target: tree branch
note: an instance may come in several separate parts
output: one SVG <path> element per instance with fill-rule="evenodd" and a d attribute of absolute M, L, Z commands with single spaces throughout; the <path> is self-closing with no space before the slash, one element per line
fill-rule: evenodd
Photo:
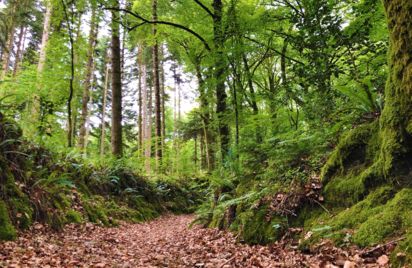
<path fill-rule="evenodd" d="M 139 15 L 139 14 L 126 9 L 118 8 L 113 8 L 107 7 L 109 8 L 103 8 L 107 10 L 112 10 L 126 13 L 144 22 L 129 28 L 132 30 L 144 24 L 159 24 L 171 26 L 180 29 L 189 33 L 194 36 L 203 43 L 203 44 L 208 51 L 212 51 L 209 45 L 205 39 L 199 34 L 187 27 L 176 23 L 165 21 L 161 21 L 157 20 L 155 21 L 149 20 Z"/>
<path fill-rule="evenodd" d="M 193 0 L 204 10 L 213 18 L 215 17 L 215 14 L 214 13 L 210 11 L 210 9 L 203 4 L 200 0 Z"/>
<path fill-rule="evenodd" d="M 247 36 L 242 36 L 246 39 L 255 43 L 259 45 L 268 47 L 271 50 L 279 55 L 284 56 L 285 58 L 290 60 L 296 63 L 303 65 L 305 65 L 304 63 L 300 61 L 290 57 L 281 52 L 277 50 L 272 47 L 267 46 L 256 40 Z"/>

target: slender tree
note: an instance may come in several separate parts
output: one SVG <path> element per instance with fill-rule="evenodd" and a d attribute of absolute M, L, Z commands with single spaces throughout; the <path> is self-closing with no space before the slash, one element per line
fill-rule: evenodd
<path fill-rule="evenodd" d="M 88 114 L 88 105 L 90 98 L 90 91 L 92 83 L 93 76 L 94 56 L 94 52 L 95 48 L 98 29 L 98 25 L 96 13 L 96 8 L 92 3 L 92 11 L 89 38 L 87 55 L 86 76 L 84 81 L 83 90 L 82 103 L 82 107 L 80 121 L 80 125 L 79 138 L 78 145 L 81 150 L 84 150 L 86 141 L 85 142 L 86 130 L 86 126 Z"/>
<path fill-rule="evenodd" d="M 111 138 L 112 154 L 117 157 L 122 157 L 122 93 L 121 70 L 121 52 L 120 45 L 119 16 L 118 11 L 112 9 L 111 33 L 112 37 L 111 42 L 111 59 L 112 71 L 111 73 L 112 77 L 111 81 L 112 97 L 112 117 Z M 118 10 L 119 6 L 119 2 L 116 0 L 115 2 L 115 6 Z"/>
<path fill-rule="evenodd" d="M 71 7 L 70 14 L 65 0 L 61 0 L 63 8 L 65 18 L 67 25 L 69 38 L 70 52 L 70 67 L 69 90 L 69 94 L 66 102 L 67 106 L 67 143 L 68 147 L 73 147 L 73 133 L 74 129 L 73 118 L 72 102 L 74 94 L 74 90 L 75 68 L 75 64 L 74 41 L 73 32 L 74 16 L 73 3 L 69 6 Z"/>
<path fill-rule="evenodd" d="M 143 146 L 143 140 L 144 136 L 143 131 L 144 128 L 143 123 L 143 107 L 142 107 L 145 100 L 141 99 L 143 98 L 142 78 L 143 74 L 143 70 L 142 66 L 143 62 L 143 52 L 142 50 L 143 46 L 139 46 L 138 49 L 137 61 L 138 67 L 138 110 L 139 108 L 138 115 L 138 140 L 139 150 L 142 150 Z"/>
<path fill-rule="evenodd" d="M 14 38 L 16 22 L 16 13 L 18 2 L 16 1 L 11 1 L 10 3 L 11 7 L 11 11 L 9 19 L 10 19 L 9 28 L 9 30 L 7 36 L 7 42 L 3 52 L 2 59 L 2 69 L 0 75 L 0 80 L 4 79 L 7 74 L 9 70 L 10 60 L 10 56 L 11 56 L 14 44 Z"/>
<path fill-rule="evenodd" d="M 225 118 L 227 110 L 227 106 L 226 102 L 227 96 L 225 87 L 226 75 L 225 71 L 226 65 L 225 57 L 223 52 L 224 48 L 224 43 L 225 39 L 223 25 L 223 4 L 222 0 L 213 0 L 213 21 L 214 43 L 215 47 L 214 54 L 214 59 L 215 63 L 214 70 L 214 78 L 216 82 L 216 112 L 218 119 L 222 161 L 223 162 L 229 151 L 229 143 L 230 139 L 229 126 Z"/>
<path fill-rule="evenodd" d="M 105 121 L 106 115 L 107 98 L 109 83 L 110 77 L 111 77 L 109 64 L 107 64 L 106 63 L 105 74 L 105 79 L 102 98 L 102 106 L 101 123 L 101 127 L 100 148 L 100 155 L 104 157 L 105 151 L 106 130 L 106 128 L 105 130 L 106 125 Z M 108 63 L 108 59 L 107 62 Z"/>
<path fill-rule="evenodd" d="M 159 47 L 157 39 L 157 25 L 158 24 L 154 23 L 152 29 L 152 33 L 155 39 L 155 42 L 152 48 L 153 77 L 153 81 L 155 98 L 155 135 L 156 155 L 156 160 L 158 165 L 162 158 L 162 120 L 161 97 L 160 78 L 159 55 Z M 157 0 L 152 0 L 152 17 L 153 21 L 157 21 Z"/>
<path fill-rule="evenodd" d="M 52 6 L 51 1 L 47 0 L 45 0 L 46 10 L 43 21 L 43 26 L 42 39 L 40 47 L 39 58 L 37 69 L 38 74 L 41 74 L 44 68 L 45 60 L 46 62 L 46 50 L 50 32 L 51 20 L 52 10 Z"/>
<path fill-rule="evenodd" d="M 20 30 L 18 36 L 17 50 L 16 52 L 14 64 L 13 69 L 13 77 L 15 77 L 16 76 L 21 62 L 22 52 L 24 48 L 23 47 L 23 46 L 25 42 L 25 38 L 27 29 L 23 24 L 21 27 L 20 25 Z"/>

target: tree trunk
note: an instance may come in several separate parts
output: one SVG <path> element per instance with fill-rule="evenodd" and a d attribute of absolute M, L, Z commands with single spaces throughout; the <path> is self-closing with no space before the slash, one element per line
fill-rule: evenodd
<path fill-rule="evenodd" d="M 105 77 L 105 81 L 103 94 L 102 107 L 101 126 L 101 130 L 100 149 L 100 155 L 103 156 L 104 156 L 105 150 L 105 136 L 106 138 L 105 131 L 105 119 L 106 113 L 107 97 L 109 81 L 109 77 L 112 75 L 109 72 L 109 65 L 106 65 Z"/>
<path fill-rule="evenodd" d="M 153 81 L 155 97 L 155 134 L 156 156 L 156 160 L 161 162 L 162 156 L 162 131 L 161 108 L 161 101 L 159 67 L 159 48 L 157 38 L 157 25 L 153 24 L 152 32 L 155 39 L 155 43 L 152 49 L 153 65 Z M 152 17 L 153 21 L 157 21 L 157 0 L 152 0 Z"/>
<path fill-rule="evenodd" d="M 47 1 L 46 8 L 46 12 L 44 16 L 42 39 L 42 41 L 40 46 L 39 61 L 38 60 L 37 70 L 38 74 L 41 74 L 44 68 L 44 66 L 46 58 L 46 51 L 47 43 L 49 38 L 50 26 L 52 11 L 52 5 L 50 1 Z"/>
<path fill-rule="evenodd" d="M 214 38 L 215 49 L 214 62 L 215 66 L 214 71 L 214 76 L 216 83 L 216 97 L 217 101 L 216 110 L 218 121 L 219 133 L 220 137 L 221 157 L 223 162 L 228 154 L 229 150 L 229 143 L 230 139 L 229 126 L 225 117 L 227 110 L 227 106 L 226 102 L 227 96 L 225 89 L 226 74 L 225 73 L 226 63 L 223 51 L 224 47 L 224 35 L 222 21 L 223 9 L 223 5 L 222 0 L 213 0 L 213 4 L 214 14 L 213 18 Z"/>
<path fill-rule="evenodd" d="M 195 65 L 196 75 L 198 82 L 200 97 L 200 105 L 201 115 L 203 123 L 204 132 L 205 152 L 205 156 L 206 163 L 205 167 L 210 171 L 214 168 L 214 158 L 213 143 L 212 132 L 210 124 L 210 113 L 208 97 L 207 95 L 205 81 L 204 81 L 200 67 L 200 60 L 196 60 Z"/>
<path fill-rule="evenodd" d="M 10 56 L 12 52 L 14 43 L 15 23 L 15 19 L 14 17 L 16 9 L 16 3 L 11 3 L 13 6 L 11 15 L 11 19 L 10 30 L 8 34 L 6 46 L 3 53 L 2 58 L 2 71 L 0 75 L 0 80 L 3 80 L 6 76 L 9 70 L 10 58 Z"/>
<path fill-rule="evenodd" d="M 151 172 L 151 158 L 152 138 L 152 123 L 153 105 L 152 96 L 153 91 L 151 86 L 149 86 L 148 88 L 147 86 L 148 92 L 148 97 L 147 102 L 148 100 L 147 115 L 147 121 L 145 133 L 145 168 L 147 173 L 150 174 Z"/>
<path fill-rule="evenodd" d="M 251 97 L 251 101 L 253 113 L 255 115 L 255 120 L 259 119 L 257 118 L 256 118 L 259 114 L 259 109 L 257 104 L 256 95 L 253 84 L 253 77 L 245 54 L 242 55 L 245 70 L 249 89 Z M 255 121 L 256 123 L 256 141 L 259 145 L 261 143 L 263 139 L 262 134 L 262 129 L 258 121 Z"/>
<path fill-rule="evenodd" d="M 412 156 L 412 57 L 411 53 L 412 49 L 412 2 L 409 0 L 384 0 L 384 5 L 386 13 L 390 36 L 389 63 L 389 75 L 385 90 L 385 105 L 380 120 L 380 153 L 377 167 L 382 168 L 382 175 L 388 178 L 393 175 L 410 177 L 410 173 L 412 169 L 412 164 L 410 160 Z"/>
<path fill-rule="evenodd" d="M 138 49 L 138 57 L 137 61 L 138 65 L 138 113 L 138 146 L 139 150 L 142 150 L 143 146 L 143 137 L 144 139 L 143 130 L 143 109 L 142 105 L 147 100 L 142 100 L 142 92 L 143 90 L 142 85 L 143 67 L 142 69 L 143 61 L 143 46 L 139 46 Z"/>
<path fill-rule="evenodd" d="M 13 76 L 14 78 L 17 74 L 20 64 L 21 61 L 20 61 L 23 48 L 22 48 L 25 41 L 25 36 L 27 28 L 21 25 L 20 30 L 18 37 L 17 51 L 16 53 L 14 65 L 13 70 Z"/>
<path fill-rule="evenodd" d="M 87 58 L 86 75 L 83 90 L 82 103 L 82 107 L 80 121 L 79 140 L 78 145 L 80 150 L 84 150 L 86 142 L 85 140 L 86 132 L 86 124 L 88 116 L 88 105 L 90 97 L 90 92 L 93 76 L 94 56 L 94 52 L 96 44 L 96 40 L 98 29 L 96 18 L 96 8 L 92 7 L 91 23 L 89 35 L 89 41 L 88 45 Z"/>
<path fill-rule="evenodd" d="M 232 84 L 233 96 L 233 103 L 235 114 L 235 142 L 237 149 L 239 145 L 239 139 L 240 141 L 239 134 L 239 113 L 238 104 L 237 91 L 236 84 L 235 80 Z"/>
<path fill-rule="evenodd" d="M 111 24 L 112 36 L 111 42 L 112 50 L 111 56 L 112 60 L 112 117 L 111 138 L 112 154 L 117 157 L 122 157 L 122 95 L 121 72 L 121 52 L 120 48 L 119 27 L 118 19 L 119 17 L 118 12 L 112 10 L 112 20 Z M 119 4 L 116 0 L 115 8 L 119 8 Z"/>
<path fill-rule="evenodd" d="M 44 14 L 43 23 L 42 40 L 40 45 L 39 58 L 37 66 L 37 86 L 36 84 L 37 91 L 34 93 L 32 107 L 29 107 L 29 111 L 31 111 L 31 115 L 33 122 L 33 127 L 36 126 L 40 116 L 40 97 L 39 92 L 41 89 L 41 85 L 42 75 L 46 59 L 47 44 L 48 42 L 50 31 L 51 21 L 52 9 L 52 5 L 51 1 L 46 1 L 46 13 Z M 28 132 L 30 135 L 37 130 L 33 129 Z"/>
<path fill-rule="evenodd" d="M 91 128 L 91 121 L 92 109 L 88 109 L 86 120 L 86 128 L 85 139 L 84 148 L 88 148 L 87 147 L 89 141 L 89 137 Z M 93 88 L 94 90 L 97 83 L 97 77 L 94 75 L 92 75 L 92 83 L 90 89 L 90 96 L 89 101 L 92 105 L 93 103 Z M 93 63 L 92 71 L 93 74 L 96 67 L 96 62 Z"/>
<path fill-rule="evenodd" d="M 147 78 L 146 63 L 144 59 L 144 46 L 142 45 L 138 48 L 140 49 L 139 54 L 140 63 L 139 65 L 142 94 L 141 102 L 142 102 L 142 136 L 142 151 L 145 161 L 144 160 L 145 169 L 146 173 L 150 174 L 151 170 L 150 162 L 151 152 L 151 93 L 149 88 L 147 84 Z"/>
<path fill-rule="evenodd" d="M 73 34 L 73 30 L 72 28 L 74 23 L 73 18 L 74 14 L 73 7 L 73 3 L 71 3 L 70 18 L 69 15 L 69 11 L 66 4 L 65 4 L 64 0 L 62 0 L 63 8 L 64 13 L 68 28 L 69 41 L 70 47 L 70 67 L 69 90 L 69 94 L 66 102 L 67 108 L 67 142 L 69 148 L 73 146 L 73 132 L 74 128 L 72 112 L 72 101 L 74 94 L 74 89 L 75 67 L 74 41 Z"/>
<path fill-rule="evenodd" d="M 165 101 L 166 96 L 165 93 L 165 81 L 164 62 L 164 52 L 163 47 L 162 45 L 161 54 L 161 62 L 160 66 L 161 78 L 161 103 L 162 123 L 162 128 L 161 126 L 162 132 L 162 152 L 164 151 L 165 147 L 166 127 L 166 120 Z"/>

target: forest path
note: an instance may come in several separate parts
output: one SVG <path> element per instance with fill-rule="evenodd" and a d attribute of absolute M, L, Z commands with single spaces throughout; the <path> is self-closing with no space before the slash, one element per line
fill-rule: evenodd
<path fill-rule="evenodd" d="M 248 267 L 338 267 L 333 265 L 328 266 L 323 254 L 311 255 L 305 255 L 294 250 L 285 251 L 280 245 L 264 246 L 257 245 L 253 246 L 238 243 L 232 233 L 211 229 L 207 229 L 195 226 L 189 229 L 189 225 L 195 216 L 190 215 L 167 215 L 149 222 L 137 224 L 124 224 L 118 227 L 106 228 L 90 224 L 80 225 L 69 225 L 61 232 L 55 233 L 48 231 L 39 224 L 35 225 L 32 230 L 21 235 L 17 241 L 0 243 L 0 267 L 139 267 L 143 268 L 158 267 L 208 267 L 213 268 Z"/>

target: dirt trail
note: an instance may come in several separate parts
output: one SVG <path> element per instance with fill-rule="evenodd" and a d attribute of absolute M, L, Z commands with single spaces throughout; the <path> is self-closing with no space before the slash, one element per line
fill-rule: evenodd
<path fill-rule="evenodd" d="M 285 251 L 280 245 L 264 246 L 253 246 L 237 243 L 235 238 L 232 234 L 212 229 L 206 229 L 196 226 L 189 228 L 188 226 L 193 219 L 191 215 L 168 215 L 146 223 L 136 224 L 126 224 L 113 228 L 105 228 L 90 224 L 67 226 L 63 232 L 52 233 L 38 224 L 33 227 L 31 231 L 22 234 L 17 241 L 0 243 L 0 267 L 139 267 L 143 268 L 158 267 L 208 267 L 212 268 L 251 267 L 338 267 L 330 264 L 320 255 L 305 255 L 293 250 Z M 377 265 L 372 265 L 368 267 L 380 267 Z M 342 266 L 345 260 L 341 260 Z"/>

